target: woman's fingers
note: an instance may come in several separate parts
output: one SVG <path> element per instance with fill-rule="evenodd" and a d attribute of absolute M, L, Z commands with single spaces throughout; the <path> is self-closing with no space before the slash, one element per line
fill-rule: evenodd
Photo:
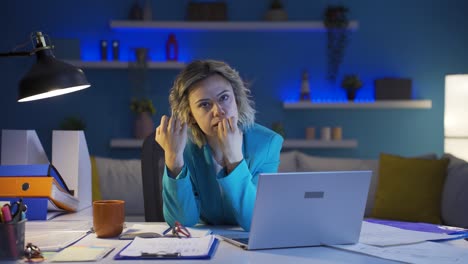
<path fill-rule="evenodd" d="M 230 132 L 231 131 L 233 132 L 237 130 L 237 118 L 234 116 L 233 116 L 228 119 L 228 120 L 230 128 Z"/>
<path fill-rule="evenodd" d="M 160 133 L 166 133 L 168 124 L 168 117 L 165 115 L 164 114 L 161 118 L 161 122 L 159 127 L 160 129 Z"/>

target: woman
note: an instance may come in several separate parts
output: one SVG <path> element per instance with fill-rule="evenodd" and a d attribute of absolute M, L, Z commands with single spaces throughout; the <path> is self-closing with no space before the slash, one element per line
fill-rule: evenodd
<path fill-rule="evenodd" d="M 176 221 L 187 226 L 193 226 L 201 220 L 207 224 L 222 225 L 239 225 L 246 231 L 250 230 L 251 219 L 255 200 L 258 175 L 263 172 L 276 172 L 280 162 L 279 158 L 283 140 L 281 136 L 266 128 L 255 123 L 253 103 L 249 98 L 250 92 L 245 86 L 238 73 L 224 62 L 211 60 L 192 62 L 178 75 L 170 92 L 169 99 L 173 115 L 171 117 L 163 116 L 156 130 L 155 139 L 165 151 L 165 165 L 163 180 L 163 211 L 165 219 L 172 227 Z"/>

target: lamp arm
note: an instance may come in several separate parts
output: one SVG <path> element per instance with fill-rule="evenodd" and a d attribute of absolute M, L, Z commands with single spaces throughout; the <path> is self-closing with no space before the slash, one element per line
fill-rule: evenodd
<path fill-rule="evenodd" d="M 14 52 L 0 53 L 0 57 L 17 57 L 26 56 L 30 56 L 34 55 L 35 51 L 30 51 L 32 52 L 23 51 L 25 52 Z"/>

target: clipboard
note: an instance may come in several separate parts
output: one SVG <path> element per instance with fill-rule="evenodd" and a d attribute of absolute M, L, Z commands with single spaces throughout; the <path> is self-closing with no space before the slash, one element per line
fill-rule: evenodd
<path fill-rule="evenodd" d="M 123 252 L 129 245 L 130 247 L 131 243 L 129 243 L 123 248 L 114 256 L 114 260 L 134 260 L 157 259 L 211 259 L 211 258 L 214 254 L 219 244 L 219 239 L 215 237 L 211 246 L 209 250 L 208 254 L 199 256 L 183 256 L 178 253 L 169 253 L 151 254 L 147 254 L 143 253 L 142 255 L 138 257 L 128 256 L 124 256 L 119 253 Z M 159 238 L 162 239 L 166 239 L 164 238 Z"/>

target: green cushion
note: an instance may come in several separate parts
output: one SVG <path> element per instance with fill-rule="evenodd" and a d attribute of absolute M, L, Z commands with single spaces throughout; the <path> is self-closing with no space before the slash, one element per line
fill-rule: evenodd
<path fill-rule="evenodd" d="M 374 206 L 371 217 L 403 221 L 422 222 L 441 224 L 441 202 L 442 192 L 449 160 L 447 159 L 440 159 L 430 160 L 418 158 L 407 158 L 386 154 L 381 154 L 379 164 L 379 179 Z"/>

